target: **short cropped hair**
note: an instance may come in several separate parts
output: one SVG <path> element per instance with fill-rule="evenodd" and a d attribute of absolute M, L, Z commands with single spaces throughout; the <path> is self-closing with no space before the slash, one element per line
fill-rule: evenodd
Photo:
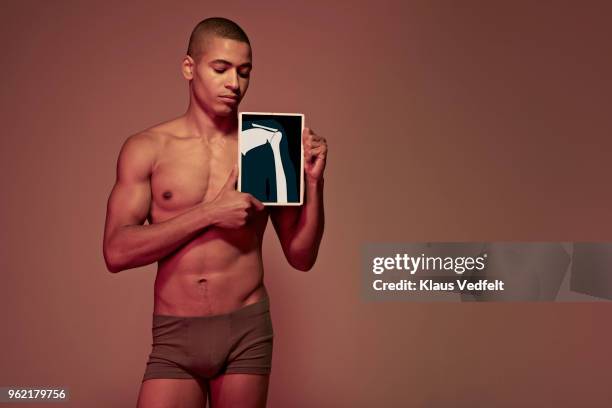
<path fill-rule="evenodd" d="M 207 38 L 214 36 L 235 40 L 246 43 L 250 46 L 250 43 L 247 35 L 238 24 L 228 19 L 221 17 L 212 17 L 203 20 L 198 23 L 193 30 L 190 36 L 187 52 L 188 55 L 195 59 L 197 59 L 201 54 L 203 50 L 203 45 Z"/>

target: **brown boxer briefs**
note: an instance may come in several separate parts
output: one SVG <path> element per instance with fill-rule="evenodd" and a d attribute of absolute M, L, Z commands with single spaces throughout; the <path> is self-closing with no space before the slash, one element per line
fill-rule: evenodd
<path fill-rule="evenodd" d="M 221 374 L 239 373 L 270 374 L 273 343 L 273 331 L 269 308 L 269 301 L 267 297 L 260 301 L 243 307 L 227 314 L 208 316 L 183 317 L 179 316 L 153 315 L 152 333 L 153 337 L 152 349 L 142 381 L 155 378 L 192 378 L 209 379 Z"/>

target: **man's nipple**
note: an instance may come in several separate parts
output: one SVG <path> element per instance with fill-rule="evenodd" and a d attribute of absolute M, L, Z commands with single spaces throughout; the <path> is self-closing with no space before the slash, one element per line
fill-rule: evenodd
<path fill-rule="evenodd" d="M 162 195 L 164 199 L 168 200 L 169 199 L 172 197 L 172 192 L 170 191 L 165 191 Z"/>

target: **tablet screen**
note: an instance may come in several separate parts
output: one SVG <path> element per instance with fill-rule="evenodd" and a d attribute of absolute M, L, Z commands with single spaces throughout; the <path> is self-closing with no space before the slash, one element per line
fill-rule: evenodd
<path fill-rule="evenodd" d="M 239 191 L 249 193 L 266 205 L 301 205 L 303 201 L 303 151 L 301 134 L 304 126 L 304 114 L 242 112 L 239 116 L 239 178 L 238 187 Z"/>

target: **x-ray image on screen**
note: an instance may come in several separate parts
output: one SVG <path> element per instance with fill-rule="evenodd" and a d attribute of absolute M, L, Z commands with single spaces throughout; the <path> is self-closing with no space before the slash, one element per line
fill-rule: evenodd
<path fill-rule="evenodd" d="M 304 114 L 260 113 L 242 112 L 239 117 L 239 168 L 239 191 L 249 193 L 266 205 L 302 205 L 303 189 L 302 177 L 303 173 L 303 153 L 301 135 L 304 124 Z"/>

